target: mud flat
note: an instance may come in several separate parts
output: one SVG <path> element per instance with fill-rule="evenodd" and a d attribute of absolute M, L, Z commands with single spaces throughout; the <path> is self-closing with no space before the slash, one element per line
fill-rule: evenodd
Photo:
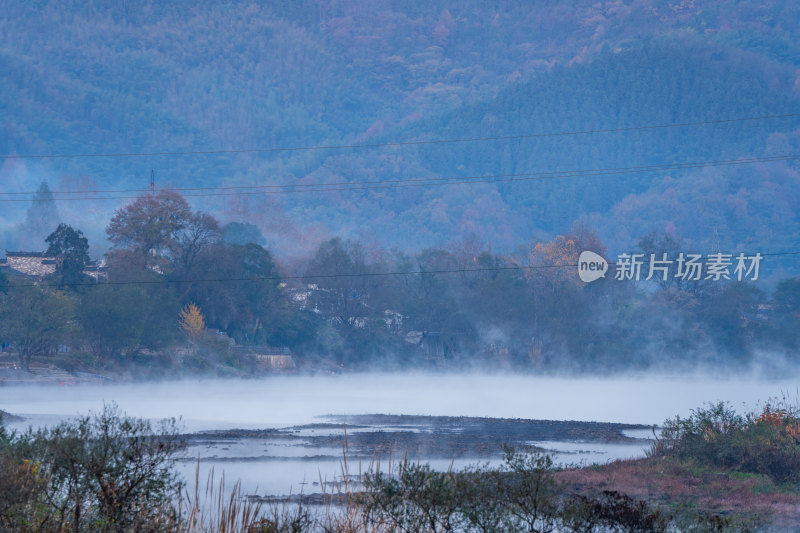
<path fill-rule="evenodd" d="M 318 450 L 347 450 L 348 456 L 368 459 L 380 456 L 405 454 L 410 457 L 428 459 L 448 459 L 461 458 L 480 459 L 497 458 L 502 454 L 503 445 L 522 446 L 546 442 L 580 442 L 590 446 L 594 444 L 647 444 L 647 440 L 629 436 L 624 432 L 632 430 L 650 430 L 651 426 L 615 423 L 494 418 L 371 414 L 367 415 L 329 415 L 321 418 L 325 422 L 295 426 L 279 429 L 252 430 L 238 429 L 194 433 L 186 436 L 191 446 L 213 445 L 250 440 L 280 442 L 309 450 L 307 457 L 317 459 L 322 457 Z M 341 457 L 341 453 L 328 456 L 334 458 Z"/>

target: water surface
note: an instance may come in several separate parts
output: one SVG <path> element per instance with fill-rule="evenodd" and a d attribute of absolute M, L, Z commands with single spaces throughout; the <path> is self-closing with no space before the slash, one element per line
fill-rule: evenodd
<path fill-rule="evenodd" d="M 0 387 L 0 409 L 28 418 L 25 422 L 8 424 L 12 427 L 51 424 L 70 416 L 101 409 L 104 402 L 116 402 L 128 415 L 152 419 L 179 417 L 186 433 L 236 428 L 249 429 L 283 428 L 318 423 L 324 415 L 392 414 L 595 421 L 653 425 L 675 415 L 687 416 L 692 409 L 711 401 L 728 401 L 739 410 L 751 410 L 770 398 L 785 395 L 794 398 L 798 389 L 797 379 L 763 380 L 746 377 L 717 378 L 713 376 L 658 376 L 636 375 L 607 378 L 575 377 L 546 377 L 526 375 L 432 374 L 405 373 L 401 374 L 354 374 L 334 376 L 277 376 L 260 379 L 222 379 L 66 386 L 7 385 Z M 189 456 L 201 458 L 201 477 L 213 468 L 230 480 L 241 478 L 246 490 L 262 494 L 316 492 L 320 479 L 334 479 L 341 471 L 341 451 L 335 447 L 310 449 L 296 443 L 243 440 L 190 446 Z M 531 443 L 553 452 L 557 460 L 568 463 L 593 463 L 643 455 L 644 446 L 627 444 L 546 441 Z M 187 478 L 194 478 L 195 462 L 183 462 L 180 468 Z M 457 467 L 480 460 L 461 457 L 453 464 Z M 452 462 L 436 458 L 433 465 L 444 469 Z M 640 431 L 630 436 L 647 437 L 649 433 Z"/>

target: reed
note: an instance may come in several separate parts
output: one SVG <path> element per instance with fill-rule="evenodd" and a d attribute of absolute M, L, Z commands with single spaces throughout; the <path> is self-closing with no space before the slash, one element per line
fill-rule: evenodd
<path fill-rule="evenodd" d="M 257 530 L 266 518 L 264 508 L 261 502 L 252 499 L 243 494 L 240 481 L 235 482 L 231 489 L 227 490 L 224 472 L 215 482 L 215 471 L 212 467 L 205 482 L 205 488 L 201 491 L 199 460 L 198 458 L 193 491 L 186 490 L 179 504 L 185 514 L 184 533 L 251 533 Z"/>

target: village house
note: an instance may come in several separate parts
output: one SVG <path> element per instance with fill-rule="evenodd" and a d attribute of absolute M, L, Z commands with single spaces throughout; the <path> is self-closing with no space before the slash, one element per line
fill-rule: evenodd
<path fill-rule="evenodd" d="M 264 371 L 281 371 L 285 372 L 294 370 L 296 366 L 290 350 L 286 347 L 254 346 L 236 346 L 231 348 L 231 351 L 240 357 L 251 359 L 257 369 Z"/>
<path fill-rule="evenodd" d="M 0 258 L 0 268 L 4 267 L 19 274 L 36 279 L 41 279 L 56 272 L 56 261 L 54 256 L 48 255 L 44 252 L 14 252 L 6 251 L 6 258 Z M 105 267 L 95 261 L 92 261 L 84 267 L 83 273 L 97 280 L 106 278 Z"/>

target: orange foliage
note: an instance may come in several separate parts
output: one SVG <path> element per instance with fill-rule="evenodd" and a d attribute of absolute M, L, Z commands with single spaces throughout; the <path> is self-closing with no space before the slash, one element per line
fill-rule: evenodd
<path fill-rule="evenodd" d="M 201 334 L 205 327 L 204 318 L 199 307 L 192 303 L 190 303 L 183 308 L 179 314 L 179 326 L 186 335 L 193 339 L 198 337 Z"/>
<path fill-rule="evenodd" d="M 781 431 L 788 435 L 793 437 L 800 442 L 800 421 L 788 411 L 784 409 L 774 409 L 768 404 L 762 413 L 755 419 L 756 423 L 766 424 L 778 431 Z"/>
<path fill-rule="evenodd" d="M 547 243 L 537 243 L 528 254 L 527 263 L 532 267 L 542 267 L 528 269 L 526 274 L 529 278 L 545 280 L 554 288 L 564 282 L 577 282 L 577 277 L 574 270 L 567 266 L 577 266 L 579 251 L 575 241 L 563 236 L 558 236 L 553 240 Z"/>

